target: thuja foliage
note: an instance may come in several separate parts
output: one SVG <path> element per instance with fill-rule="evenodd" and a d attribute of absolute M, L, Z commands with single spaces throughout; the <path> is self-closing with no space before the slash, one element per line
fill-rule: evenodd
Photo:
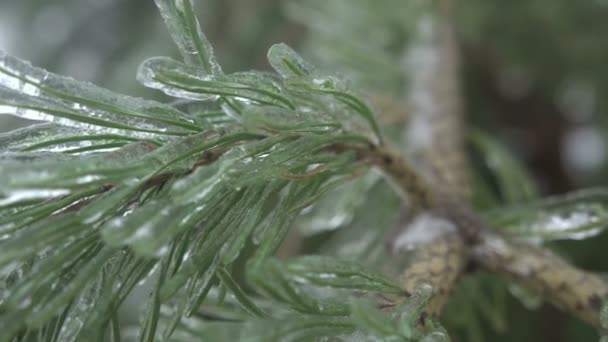
<path fill-rule="evenodd" d="M 447 341 L 449 335 L 439 322 L 434 299 L 440 292 L 431 281 L 406 285 L 420 274 L 404 272 L 410 255 L 391 255 L 384 244 L 404 198 L 410 213 L 428 205 L 427 188 L 401 158 L 388 150 L 395 149 L 400 135 L 381 121 L 382 113 L 373 109 L 372 100 L 380 92 L 400 93 L 408 88 L 386 67 L 396 57 L 379 52 L 387 46 L 363 47 L 339 36 L 346 31 L 370 34 L 365 28 L 330 29 L 318 36 L 344 69 L 358 68 L 354 83 L 312 65 L 283 43 L 272 46 L 267 53 L 272 72 L 225 72 L 200 28 L 190 0 L 155 0 L 157 6 L 183 58 L 153 57 L 142 62 L 136 77 L 144 85 L 178 99 L 169 103 L 133 98 L 42 70 L 4 52 L 0 56 L 0 112 L 43 122 L 0 135 L 0 341 L 80 341 L 123 340 L 156 341 L 305 341 L 310 340 L 379 341 Z M 491 183 L 473 173 L 476 208 L 484 222 L 506 235 L 523 240 L 546 241 L 597 236 L 605 227 L 607 192 L 601 188 L 540 200 L 526 172 L 508 152 L 483 132 L 472 132 L 470 141 L 483 170 L 490 173 Z M 374 1 L 332 2 L 293 2 L 291 12 L 314 28 L 329 28 L 331 11 L 353 10 L 353 15 L 367 16 Z M 142 287 L 151 289 L 136 330 L 123 328 L 118 310 L 130 294 Z M 455 297 L 467 311 L 483 313 L 495 328 L 501 329 L 500 307 L 478 294 L 471 298 Z M 401 27 L 392 41 L 379 42 L 400 51 L 415 36 L 415 23 L 395 11 L 383 18 Z M 538 266 L 555 265 L 581 275 L 551 255 L 546 263 L 536 247 L 524 241 L 524 247 L 512 247 L 515 252 L 531 250 L 522 266 L 537 272 Z M 487 270 L 508 275 L 523 291 L 538 290 L 536 282 L 518 278 L 488 260 Z M 308 242 L 289 258 L 274 257 L 290 238 Z M 569 311 L 570 298 L 548 290 L 547 299 Z M 587 309 L 579 316 L 601 328 L 599 309 L 589 318 Z M 440 239 L 417 247 L 425 252 L 443 248 Z M 493 244 L 479 242 L 478 253 L 493 256 Z M 592 293 L 602 306 L 604 284 L 581 294 Z M 447 322 L 448 326 L 475 325 L 475 314 L 466 315 L 471 322 Z M 448 269 L 452 261 L 440 259 L 428 264 Z M 566 287 L 572 278 L 570 272 L 562 277 Z M 352 58 L 340 60 L 344 48 Z M 499 239 L 487 234 L 477 240 Z M 422 236 L 432 229 L 423 226 Z"/>

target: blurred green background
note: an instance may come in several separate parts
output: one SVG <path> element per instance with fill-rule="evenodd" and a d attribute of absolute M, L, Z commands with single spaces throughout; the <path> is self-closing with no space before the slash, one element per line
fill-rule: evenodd
<path fill-rule="evenodd" d="M 482 128 L 501 141 L 526 164 L 543 194 L 558 194 L 582 187 L 604 186 L 608 170 L 607 146 L 608 110 L 608 0 L 541 0 L 535 1 L 461 0 L 457 11 L 458 31 L 462 49 L 464 92 L 469 126 Z M 416 21 L 416 12 L 409 12 L 404 0 L 323 1 L 334 5 L 323 5 L 317 0 L 303 6 L 301 1 L 257 0 L 201 0 L 197 4 L 201 23 L 226 71 L 267 68 L 266 51 L 274 42 L 286 42 L 328 70 L 336 70 L 358 82 L 370 79 L 363 87 L 399 93 L 399 80 L 395 81 L 390 68 L 400 60 L 389 60 L 409 44 L 400 21 Z M 146 57 L 160 55 L 177 56 L 176 51 L 152 0 L 0 0 L 0 49 L 57 73 L 64 74 L 128 94 L 162 99 L 161 95 L 137 84 L 135 77 L 138 64 Z M 544 305 L 531 312 L 515 299 L 508 298 L 505 330 L 496 331 L 487 320 L 453 305 L 446 314 L 458 341 L 480 340 L 485 341 L 590 341 L 596 339 L 595 331 Z M 607 272 L 608 238 L 605 234 L 590 240 L 555 243 L 555 249 L 580 266 L 597 271 Z M 0 133 L 27 123 L 0 114 Z M 362 57 L 375 58 L 374 53 L 389 58 L 385 69 L 374 69 L 376 59 L 367 64 Z M 477 331 L 450 318 L 464 315 L 469 322 L 478 321 Z M 361 6 L 359 16 L 353 16 L 357 11 L 345 11 L 339 6 Z M 495 286 L 493 278 L 480 283 Z M 311 10 L 327 7 L 326 13 Z"/>

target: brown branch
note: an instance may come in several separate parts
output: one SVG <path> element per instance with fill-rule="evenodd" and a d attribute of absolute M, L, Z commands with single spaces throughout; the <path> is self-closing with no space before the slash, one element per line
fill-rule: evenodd
<path fill-rule="evenodd" d="M 468 258 L 468 250 L 462 238 L 457 233 L 441 234 L 439 237 L 427 243 L 417 246 L 417 250 L 413 256 L 407 268 L 401 277 L 401 283 L 403 287 L 408 293 L 412 293 L 417 286 L 424 284 L 432 285 L 433 293 L 431 300 L 426 308 L 426 313 L 433 318 L 438 318 L 448 301 L 457 281 L 465 269 Z"/>
<path fill-rule="evenodd" d="M 596 327 L 600 326 L 600 311 L 604 302 L 608 297 L 608 280 L 601 276 L 576 268 L 545 248 L 521 241 L 506 238 L 492 233 L 486 232 L 481 241 L 472 248 L 472 259 L 486 270 L 502 277 L 534 292 L 557 307 Z"/>
<path fill-rule="evenodd" d="M 452 2 L 442 1 L 440 5 L 441 12 L 429 36 L 428 28 L 420 27 L 415 48 L 418 55 L 407 55 L 412 77 L 412 93 L 408 132 L 407 154 L 416 166 L 416 170 L 410 169 L 402 159 L 393 156 L 390 163 L 379 161 L 375 163 L 394 179 L 407 195 L 413 187 L 413 199 L 421 205 L 408 207 L 420 217 L 427 214 L 450 223 L 452 228 L 439 232 L 429 240 L 416 247 L 409 264 L 402 274 L 401 279 L 404 289 L 410 292 L 419 285 L 425 283 L 432 286 L 433 294 L 426 310 L 427 315 L 439 317 L 469 260 L 468 244 L 476 239 L 478 228 L 466 207 L 471 193 L 468 164 L 464 148 L 463 113 L 459 72 L 460 60 L 452 22 Z M 417 233 L 410 222 L 400 226 L 396 235 L 397 241 L 428 232 Z M 393 244 L 391 248 L 394 252 L 400 248 Z"/>
<path fill-rule="evenodd" d="M 440 8 L 436 10 L 431 27 L 425 22 L 429 17 L 422 18 L 411 49 L 406 54 L 408 71 L 411 75 L 410 118 L 407 129 L 407 143 L 405 147 L 409 157 L 416 163 L 418 169 L 436 183 L 440 183 L 442 191 L 467 199 L 471 192 L 468 162 L 464 147 L 463 112 L 464 114 L 461 90 L 460 67 L 460 53 L 450 9 L 453 5 L 451 1 L 439 1 Z"/>
<path fill-rule="evenodd" d="M 454 230 L 438 234 L 435 238 L 418 245 L 407 268 L 402 274 L 401 281 L 405 290 L 411 293 L 419 284 L 426 283 L 433 287 L 434 293 L 426 312 L 431 316 L 439 316 L 460 276 L 465 270 L 466 265 L 472 262 L 483 269 L 515 283 L 536 293 L 557 307 L 599 328 L 599 312 L 604 301 L 608 299 L 608 279 L 577 268 L 545 248 L 497 234 L 489 227 L 463 202 L 455 202 L 456 197 L 429 192 L 421 180 L 402 159 L 383 150 L 377 149 L 374 155 L 370 158 L 392 178 L 404 180 L 397 183 L 406 194 L 412 190 L 415 199 L 433 199 L 424 203 L 426 210 L 418 212 L 429 213 L 454 224 Z M 407 238 L 410 227 L 402 222 L 399 231 L 388 239 L 393 242 L 400 238 Z M 384 155 L 392 156 L 391 163 L 385 161 Z M 399 249 L 391 244 L 392 250 Z"/>
<path fill-rule="evenodd" d="M 405 194 L 413 191 L 413 198 L 425 200 L 422 213 L 429 213 L 454 224 L 454 231 L 446 230 L 430 240 L 417 245 L 410 262 L 401 277 L 401 283 L 406 291 L 410 293 L 419 285 L 425 283 L 431 285 L 434 290 L 432 299 L 426 310 L 427 315 L 434 317 L 439 316 L 458 280 L 468 264 L 472 263 L 482 269 L 513 282 L 537 294 L 557 307 L 599 328 L 599 313 L 603 304 L 608 298 L 608 279 L 604 277 L 576 268 L 544 247 L 538 246 L 506 236 L 499 235 L 476 214 L 466 206 L 466 202 L 457 202 L 456 197 L 444 196 L 429 191 L 416 172 L 412 171 L 403 159 L 377 148 L 370 158 L 391 178 L 401 180 L 395 182 Z M 393 242 L 410 234 L 410 221 L 400 224 L 399 231 L 388 238 L 392 251 L 399 250 Z M 391 156 L 391 162 L 387 162 L 385 156 Z"/>
<path fill-rule="evenodd" d="M 400 156 L 385 147 L 372 146 L 366 150 L 362 150 L 364 157 L 370 161 L 372 165 L 376 166 L 385 173 L 388 177 L 397 187 L 401 191 L 401 195 L 404 201 L 408 202 L 409 206 L 423 210 L 432 208 L 435 200 L 429 186 L 416 170 Z"/>

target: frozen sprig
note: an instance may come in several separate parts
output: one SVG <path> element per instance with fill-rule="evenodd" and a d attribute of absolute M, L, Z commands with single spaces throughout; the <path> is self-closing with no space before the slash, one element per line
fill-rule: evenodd
<path fill-rule="evenodd" d="M 351 265 L 310 259 L 281 266 L 269 258 L 278 249 L 294 220 L 322 195 L 336 188 L 363 166 L 352 151 L 339 153 L 332 147 L 352 143 L 364 146 L 370 143 L 366 130 L 343 119 L 372 112 L 343 83 L 330 77 L 323 85 L 312 79 L 289 80 L 270 73 L 246 72 L 224 75 L 214 63 L 211 49 L 192 23 L 173 29 L 173 34 L 188 34 L 177 44 L 187 56 L 207 57 L 186 59 L 186 64 L 166 58 L 152 58 L 142 64 L 138 77 L 142 83 L 176 97 L 208 105 L 182 111 L 168 105 L 115 94 L 92 85 L 61 77 L 4 54 L 1 100 L 6 112 L 48 122 L 4 134 L 0 188 L 1 273 L 7 275 L 0 306 L 11 326 L 0 335 L 7 339 L 22 333 L 44 335 L 54 325 L 49 340 L 60 338 L 67 341 L 89 338 L 111 326 L 116 331 L 116 311 L 133 287 L 156 271 L 155 288 L 147 306 L 141 330 L 141 339 L 150 340 L 161 334 L 166 338 L 178 332 L 182 317 L 195 315 L 210 291 L 228 292 L 240 305 L 243 317 L 266 317 L 271 322 L 281 310 L 348 316 L 348 305 L 324 303 L 300 291 L 296 279 L 307 279 L 313 285 L 334 288 L 344 297 L 351 291 L 400 294 L 398 285 Z M 252 246 L 255 251 L 251 267 L 279 282 L 273 285 L 248 272 L 254 294 L 237 281 L 231 270 Z M 179 20 L 192 20 L 190 2 L 158 2 L 165 17 L 177 15 Z M 295 52 L 281 48 L 277 54 L 288 52 L 282 60 L 305 65 Z M 175 310 L 174 319 L 160 330 L 162 310 Z M 374 127 L 373 117 L 362 115 Z M 54 266 L 52 273 L 40 271 Z M 311 329 L 316 334 L 326 330 Z"/>
<path fill-rule="evenodd" d="M 490 221 L 501 229 L 513 234 L 533 239 L 538 239 L 545 241 L 570 239 L 579 240 L 590 238 L 604 232 L 608 225 L 607 197 L 608 193 L 605 189 L 593 189 L 574 192 L 560 196 L 550 197 L 529 203 L 512 206 L 489 212 L 487 216 Z"/>
<path fill-rule="evenodd" d="M 99 134 L 111 134 L 129 139 L 162 139 L 167 136 L 182 136 L 203 130 L 207 126 L 205 122 L 198 120 L 170 106 L 152 101 L 135 98 L 111 92 L 86 82 L 80 82 L 70 78 L 53 74 L 0 51 L 0 115 L 12 114 L 26 119 L 52 122 L 58 125 L 93 131 Z"/>
<path fill-rule="evenodd" d="M 154 0 L 157 6 L 175 43 L 178 47 L 186 63 L 200 66 L 206 72 L 211 75 L 217 75 L 222 74 L 221 66 L 217 63 L 214 54 L 213 49 L 200 27 L 198 20 L 195 15 L 192 0 Z"/>

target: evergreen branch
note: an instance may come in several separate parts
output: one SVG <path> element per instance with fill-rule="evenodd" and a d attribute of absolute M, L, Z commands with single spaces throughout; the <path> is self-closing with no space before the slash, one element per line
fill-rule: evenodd
<path fill-rule="evenodd" d="M 545 249 L 497 232 L 498 228 L 523 236 L 550 239 L 599 234 L 608 216 L 602 192 L 533 203 L 534 213 L 516 206 L 480 215 L 469 205 L 471 186 L 465 151 L 458 69 L 459 57 L 451 21 L 452 1 L 445 0 L 436 45 L 426 35 L 421 45 L 439 59 L 417 71 L 413 89 L 431 97 L 434 107 L 418 103 L 406 112 L 430 128 L 430 141 L 410 141 L 414 158 L 406 159 L 391 150 L 369 105 L 346 81 L 319 71 L 283 43 L 272 46 L 267 57 L 276 73 L 248 72 L 224 74 L 199 26 L 190 0 L 155 0 L 185 62 L 162 57 L 147 59 L 137 71 L 141 83 L 180 99 L 176 107 L 112 93 L 101 88 L 49 73 L 8 55 L 0 54 L 0 110 L 6 113 L 53 122 L 0 135 L 0 274 L 3 280 L 0 290 L 1 341 L 68 341 L 102 339 L 106 330 L 111 340 L 120 340 L 118 309 L 136 285 L 150 277 L 153 287 L 140 328 L 140 341 L 207 338 L 213 340 L 247 338 L 254 341 L 340 337 L 412 341 L 445 338 L 445 331 L 436 323 L 458 282 L 471 263 L 538 293 L 557 306 L 596 326 L 600 325 L 599 312 L 608 296 L 608 280 L 576 268 Z M 298 217 L 317 214 L 315 205 L 341 209 L 323 229 L 336 229 L 349 223 L 360 226 L 356 233 L 342 229 L 331 236 L 334 248 L 348 234 L 350 242 L 361 243 L 359 261 L 383 252 L 382 230 L 368 229 L 382 221 L 368 217 L 390 216 L 396 207 L 374 196 L 379 192 L 391 193 L 369 169 L 379 168 L 408 207 L 407 219 L 390 239 L 393 252 L 415 249 L 397 284 L 354 262 L 337 257 L 307 256 L 281 261 L 273 257 Z M 352 54 L 352 62 L 370 61 L 369 66 L 398 70 L 381 46 L 370 50 L 369 42 L 349 43 L 329 32 L 327 39 Z M 496 175 L 502 188 L 528 178 L 522 170 L 484 137 L 473 138 L 480 149 L 498 151 L 504 161 Z M 543 215 L 586 214 L 559 234 L 549 234 L 529 226 L 544 224 Z M 510 200 L 528 200 L 536 194 L 530 185 L 503 196 Z M 394 300 L 382 313 L 365 300 L 378 297 Z M 295 5 L 325 17 L 321 1 Z M 362 221 L 360 212 L 373 209 L 377 210 Z M 378 73 L 376 81 L 394 76 Z M 369 19 L 369 10 L 358 14 Z M 344 198 L 358 197 L 354 204 Z"/>

